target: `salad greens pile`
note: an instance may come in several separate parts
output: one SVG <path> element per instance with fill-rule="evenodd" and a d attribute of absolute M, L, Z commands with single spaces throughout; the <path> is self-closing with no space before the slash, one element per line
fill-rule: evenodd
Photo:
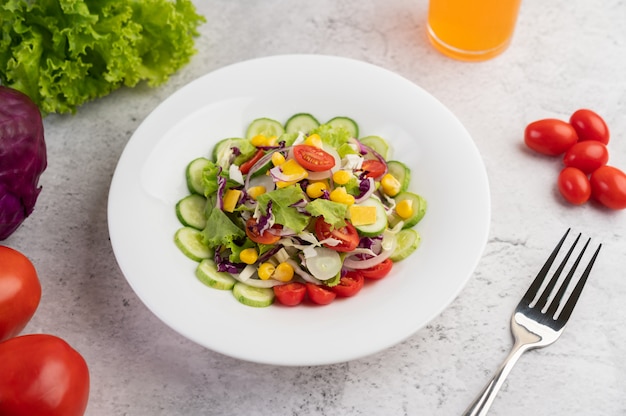
<path fill-rule="evenodd" d="M 191 0 L 132 0 L 128 1 L 106 0 L 3 0 L 0 10 L 0 81 L 3 85 L 22 91 L 34 101 L 43 113 L 56 113 L 74 112 L 83 103 L 105 95 L 122 86 L 131 87 L 144 80 L 152 87 L 167 81 L 168 77 L 187 63 L 195 52 L 193 37 L 198 35 L 197 26 L 206 20 L 197 14 Z"/>

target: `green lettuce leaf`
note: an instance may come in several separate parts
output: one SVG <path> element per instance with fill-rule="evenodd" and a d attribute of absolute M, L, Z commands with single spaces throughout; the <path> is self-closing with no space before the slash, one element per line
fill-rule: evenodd
<path fill-rule="evenodd" d="M 267 214 L 267 207 L 270 201 L 272 201 L 272 212 L 275 218 L 275 222 L 291 229 L 298 233 L 302 232 L 309 223 L 310 219 L 308 216 L 301 213 L 292 205 L 304 199 L 306 196 L 298 184 L 278 189 L 260 195 L 256 198 L 264 214 Z"/>
<path fill-rule="evenodd" d="M 207 205 L 208 216 L 207 217 L 207 224 L 203 232 L 203 241 L 211 248 L 215 248 L 219 246 L 223 246 L 232 247 L 235 243 L 235 241 L 246 237 L 245 231 L 236 225 L 222 210 L 215 208 L 214 198 L 211 198 Z"/>
<path fill-rule="evenodd" d="M 319 198 L 308 203 L 305 208 L 307 212 L 314 216 L 324 216 L 324 221 L 336 228 L 340 228 L 345 226 L 345 218 L 348 206 L 345 204 Z"/>
<path fill-rule="evenodd" d="M 325 143 L 337 149 L 348 142 L 350 137 L 350 133 L 345 129 L 341 127 L 333 127 L 327 124 L 323 124 L 311 131 L 311 134 L 315 133 L 319 135 L 323 143 Z"/>

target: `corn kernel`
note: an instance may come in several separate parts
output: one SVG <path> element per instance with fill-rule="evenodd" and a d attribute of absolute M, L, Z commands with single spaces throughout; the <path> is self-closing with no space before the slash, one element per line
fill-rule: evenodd
<path fill-rule="evenodd" d="M 241 261 L 246 264 L 253 264 L 257 261 L 258 257 L 258 253 L 256 249 L 254 248 L 247 248 L 243 250 L 242 250 L 239 256 Z"/>
<path fill-rule="evenodd" d="M 413 208 L 413 201 L 409 199 L 406 199 L 402 200 L 397 203 L 395 208 L 396 212 L 401 218 L 406 219 L 412 216 L 414 211 Z"/>
<path fill-rule="evenodd" d="M 255 200 L 256 200 L 258 196 L 266 192 L 266 190 L 265 186 L 260 185 L 258 186 L 250 187 L 247 192 L 248 196 Z"/>
<path fill-rule="evenodd" d="M 345 187 L 336 187 L 330 194 L 330 200 L 334 202 L 342 203 L 348 205 L 354 204 L 355 200 L 354 196 L 347 193 Z"/>
<path fill-rule="evenodd" d="M 324 192 L 324 191 L 329 189 L 329 187 L 326 182 L 319 181 L 321 182 L 315 182 L 311 183 L 307 186 L 306 191 L 307 195 L 311 198 L 318 198 L 323 196 Z"/>
<path fill-rule="evenodd" d="M 251 138 L 251 144 L 257 147 L 263 146 L 267 146 L 268 140 L 268 138 L 264 135 L 260 134 Z"/>
<path fill-rule="evenodd" d="M 337 170 L 333 175 L 333 180 L 336 184 L 340 185 L 344 185 L 348 183 L 352 177 L 351 173 L 345 170 Z"/>
<path fill-rule="evenodd" d="M 381 181 L 381 185 L 385 194 L 392 197 L 398 194 L 400 190 L 401 185 L 399 181 L 391 174 L 387 173 L 382 177 Z"/>
<path fill-rule="evenodd" d="M 294 273 L 294 269 L 289 263 L 284 262 L 277 265 L 273 274 L 273 278 L 282 282 L 287 282 L 293 279 Z"/>
<path fill-rule="evenodd" d="M 313 134 L 309 136 L 308 136 L 306 140 L 305 139 L 304 144 L 312 146 L 319 148 L 322 148 L 322 142 L 321 137 L 317 134 Z"/>
<path fill-rule="evenodd" d="M 279 166 L 285 163 L 285 158 L 283 154 L 279 152 L 274 152 L 271 157 L 271 160 L 274 166 Z"/>
<path fill-rule="evenodd" d="M 259 278 L 263 280 L 267 280 L 272 277 L 272 276 L 275 271 L 275 266 L 268 262 L 265 262 L 260 265 L 258 269 L 258 274 Z"/>

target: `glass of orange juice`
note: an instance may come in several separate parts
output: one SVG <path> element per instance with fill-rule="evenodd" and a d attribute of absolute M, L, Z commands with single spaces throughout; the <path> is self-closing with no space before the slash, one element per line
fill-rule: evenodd
<path fill-rule="evenodd" d="M 428 15 L 428 37 L 433 46 L 442 53 L 453 58 L 469 61 L 480 61 L 492 58 L 505 50 L 510 43 L 514 30 L 521 0 L 430 0 Z"/>

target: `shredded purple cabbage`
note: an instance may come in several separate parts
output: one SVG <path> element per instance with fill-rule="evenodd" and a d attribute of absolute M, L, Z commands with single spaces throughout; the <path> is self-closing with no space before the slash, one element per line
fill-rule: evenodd
<path fill-rule="evenodd" d="M 271 199 L 268 203 L 267 207 L 267 211 L 265 215 L 261 215 L 257 220 L 257 225 L 258 231 L 261 235 L 271 227 L 270 222 L 271 217 L 272 219 L 272 201 Z"/>
<path fill-rule="evenodd" d="M 221 176 L 221 168 L 219 168 L 217 177 L 218 187 L 217 193 L 216 208 L 223 210 L 224 206 L 224 195 L 226 187 L 226 183 L 227 181 L 225 177 Z"/>
<path fill-rule="evenodd" d="M 228 258 L 228 256 L 222 256 L 219 250 L 216 250 L 214 256 L 214 260 L 217 266 L 217 270 L 221 272 L 225 272 L 237 274 L 241 272 L 245 266 L 245 265 L 233 263 Z"/>

